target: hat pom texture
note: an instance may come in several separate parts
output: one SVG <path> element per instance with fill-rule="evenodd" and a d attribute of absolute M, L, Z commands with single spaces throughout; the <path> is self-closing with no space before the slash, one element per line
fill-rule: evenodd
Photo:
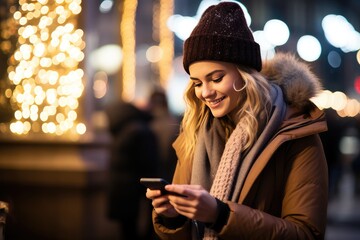
<path fill-rule="evenodd" d="M 189 73 L 189 66 L 196 61 L 209 60 L 229 62 L 253 68 L 260 72 L 262 65 L 259 44 L 255 42 L 251 31 L 247 25 L 243 12 L 239 4 L 232 2 L 222 2 L 220 3 L 209 7 L 203 14 L 199 22 L 192 32 L 190 36 L 184 43 L 184 50 L 183 65 L 186 72 Z"/>

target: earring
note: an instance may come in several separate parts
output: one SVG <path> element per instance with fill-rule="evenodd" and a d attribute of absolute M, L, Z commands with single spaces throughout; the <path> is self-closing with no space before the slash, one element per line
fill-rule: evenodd
<path fill-rule="evenodd" d="M 246 88 L 247 84 L 246 80 L 245 82 L 244 80 L 244 85 L 241 89 L 237 89 L 235 85 L 235 80 L 233 83 L 233 87 L 236 92 L 240 92 Z"/>

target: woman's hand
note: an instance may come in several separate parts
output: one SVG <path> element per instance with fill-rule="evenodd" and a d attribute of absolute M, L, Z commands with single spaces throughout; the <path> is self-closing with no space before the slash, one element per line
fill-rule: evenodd
<path fill-rule="evenodd" d="M 187 217 L 191 219 L 196 220 L 207 223 L 212 223 L 216 221 L 217 215 L 217 204 L 216 199 L 212 196 L 203 188 L 199 185 L 185 185 L 171 184 L 165 186 L 165 189 L 170 192 L 178 193 L 179 194 L 187 196 L 185 197 L 177 196 L 172 194 L 166 195 L 166 201 L 169 201 L 173 208 L 177 213 Z M 171 208 L 167 206 L 167 211 Z M 156 199 L 159 200 L 160 198 Z M 154 200 L 153 203 L 154 206 Z"/>
<path fill-rule="evenodd" d="M 169 198 L 167 197 L 170 195 L 162 195 L 160 190 L 152 190 L 148 188 L 147 187 L 146 196 L 147 198 L 151 200 L 152 200 L 152 205 L 154 208 L 156 213 L 163 216 L 170 218 L 172 217 L 176 217 L 179 215 L 174 208 L 169 202 Z"/>

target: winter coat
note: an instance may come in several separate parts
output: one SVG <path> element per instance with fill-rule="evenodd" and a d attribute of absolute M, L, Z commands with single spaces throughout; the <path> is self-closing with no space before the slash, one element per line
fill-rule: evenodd
<path fill-rule="evenodd" d="M 279 127 L 269 138 L 267 144 L 254 155 L 253 163 L 249 168 L 247 173 L 241 180 L 239 176 L 236 181 L 244 181 L 237 197 L 226 202 L 230 208 L 230 213 L 228 221 L 219 233 L 218 237 L 225 240 L 252 239 L 324 239 L 326 225 L 328 184 L 327 165 L 323 150 L 321 141 L 318 134 L 327 130 L 324 113 L 309 101 L 321 88 L 319 82 L 306 65 L 300 62 L 290 55 L 279 54 L 273 59 L 268 61 L 264 64 L 262 73 L 270 82 L 279 86 L 282 90 L 286 107 L 285 115 Z M 160 239 L 191 239 L 191 221 L 187 220 L 184 225 L 176 229 L 166 228 L 162 223 L 162 219 L 153 210 L 153 219 L 155 230 Z M 178 158 L 177 166 L 172 183 L 185 184 L 191 184 L 193 162 L 183 158 L 183 152 L 179 147 L 183 137 L 181 134 L 174 144 Z"/>

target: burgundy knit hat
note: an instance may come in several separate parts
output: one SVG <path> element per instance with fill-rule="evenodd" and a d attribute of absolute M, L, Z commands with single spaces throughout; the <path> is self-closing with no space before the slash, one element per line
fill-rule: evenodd
<path fill-rule="evenodd" d="M 184 42 L 183 65 L 186 72 L 189 73 L 189 65 L 194 62 L 204 60 L 212 60 L 229 62 L 250 67 L 260 71 L 262 66 L 259 44 L 255 42 L 251 31 L 247 25 L 243 12 L 239 4 L 232 2 L 222 2 L 218 4 L 211 6 L 204 12 L 199 22 L 192 32 L 189 38 Z"/>

